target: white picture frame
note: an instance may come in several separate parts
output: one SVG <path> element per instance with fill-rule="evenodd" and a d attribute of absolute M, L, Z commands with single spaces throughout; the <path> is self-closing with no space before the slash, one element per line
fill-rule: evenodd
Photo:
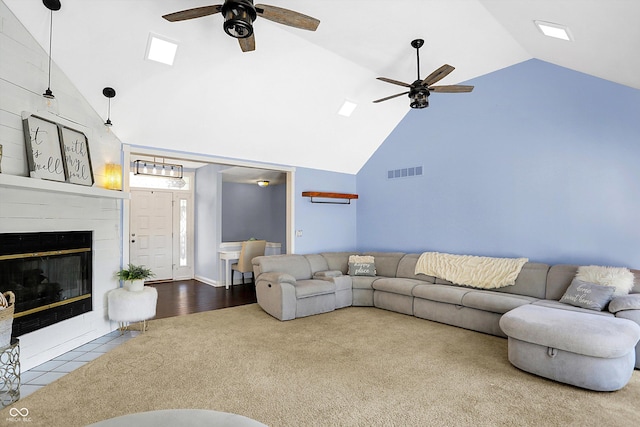
<path fill-rule="evenodd" d="M 65 166 L 61 149 L 59 128 L 58 124 L 49 120 L 33 115 L 28 115 L 23 120 L 23 127 L 25 139 L 27 155 L 27 161 L 31 177 L 62 182 L 66 182 Z"/>

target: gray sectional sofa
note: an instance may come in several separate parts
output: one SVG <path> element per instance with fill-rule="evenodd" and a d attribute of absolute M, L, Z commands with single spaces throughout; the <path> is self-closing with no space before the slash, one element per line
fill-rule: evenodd
<path fill-rule="evenodd" d="M 558 302 L 575 276 L 578 265 L 555 265 L 527 262 L 520 271 L 514 285 L 488 290 L 456 285 L 440 278 L 414 273 L 420 255 L 395 252 L 357 253 L 375 257 L 376 276 L 348 276 L 348 261 L 353 252 L 335 252 L 306 255 L 280 255 L 256 257 L 253 262 L 258 304 L 268 313 L 279 320 L 289 320 L 351 306 L 370 306 L 502 337 L 509 337 L 510 361 L 519 368 L 539 375 L 593 390 L 616 390 L 623 387 L 630 378 L 634 368 L 640 367 L 640 270 L 631 270 L 635 276 L 634 288 L 623 302 L 609 305 L 616 312 L 587 310 Z M 591 322 L 600 325 L 603 335 L 614 335 L 610 345 L 615 350 L 603 352 L 594 340 L 600 339 L 589 334 L 593 328 L 583 326 Z M 579 366 L 592 367 L 595 360 L 607 367 L 598 378 L 584 378 Z M 557 363 L 577 364 L 575 371 L 565 378 L 556 374 L 556 355 L 558 348 L 562 354 Z M 563 331 L 547 331 L 540 325 L 539 318 L 552 323 L 556 321 L 565 325 Z M 525 344 L 547 353 L 549 361 L 532 359 Z M 529 305 L 539 308 L 515 310 Z M 558 344 L 558 335 L 568 337 Z M 584 340 L 574 338 L 576 334 L 584 336 Z"/>

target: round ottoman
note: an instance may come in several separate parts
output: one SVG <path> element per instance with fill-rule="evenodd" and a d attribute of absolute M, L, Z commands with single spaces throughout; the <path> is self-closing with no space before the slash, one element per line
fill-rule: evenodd
<path fill-rule="evenodd" d="M 141 427 L 172 427 L 176 426 L 187 427 L 208 427 L 212 426 L 221 427 L 266 427 L 266 425 L 259 422 L 243 416 L 234 414 L 209 410 L 185 409 L 176 409 L 172 410 L 164 410 L 136 413 L 122 416 L 95 423 L 86 427 L 128 427 L 132 426 Z"/>
<path fill-rule="evenodd" d="M 500 320 L 500 326 L 508 338 L 508 360 L 519 369 L 550 379 L 587 389 L 598 391 L 612 391 L 620 389 L 626 385 L 632 376 L 635 362 L 635 346 L 640 338 L 640 326 L 632 321 L 614 317 L 526 304 L 504 314 Z"/>
<path fill-rule="evenodd" d="M 153 318 L 156 314 L 157 296 L 158 298 L 157 290 L 152 287 L 144 286 L 142 291 L 132 291 L 122 288 L 110 290 L 107 295 L 108 305 L 108 316 L 110 320 L 119 322 L 122 331 L 125 325 L 131 322 L 143 322 L 143 326 L 142 331 L 146 330 L 146 320 Z"/>

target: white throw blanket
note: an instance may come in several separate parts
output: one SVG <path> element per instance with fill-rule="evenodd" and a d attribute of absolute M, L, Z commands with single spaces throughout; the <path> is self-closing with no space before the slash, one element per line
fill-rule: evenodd
<path fill-rule="evenodd" d="M 456 284 L 465 285 L 479 288 L 490 289 L 513 285 L 523 266 L 529 260 L 525 258 L 498 258 L 464 255 L 456 255 L 434 252 L 424 252 L 418 260 L 415 269 L 415 274 L 423 274 L 444 279 Z"/>

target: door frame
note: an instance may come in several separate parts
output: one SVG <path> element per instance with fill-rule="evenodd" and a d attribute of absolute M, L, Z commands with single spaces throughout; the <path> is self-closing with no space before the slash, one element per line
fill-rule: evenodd
<path fill-rule="evenodd" d="M 205 163 L 264 169 L 269 169 L 286 173 L 286 253 L 295 253 L 295 221 L 295 172 L 296 168 L 248 161 L 233 160 L 214 156 L 200 155 L 188 153 L 178 153 L 166 150 L 122 144 L 123 184 L 123 192 L 128 193 L 130 189 L 129 175 L 131 167 L 132 150 L 136 154 L 140 155 L 189 160 Z M 130 232 L 129 228 L 130 214 L 130 197 L 123 198 L 121 222 L 122 254 L 121 265 L 126 265 L 130 258 L 128 239 Z M 218 234 L 217 238 L 219 247 L 221 237 Z M 216 224 L 219 231 L 221 223 Z"/>

